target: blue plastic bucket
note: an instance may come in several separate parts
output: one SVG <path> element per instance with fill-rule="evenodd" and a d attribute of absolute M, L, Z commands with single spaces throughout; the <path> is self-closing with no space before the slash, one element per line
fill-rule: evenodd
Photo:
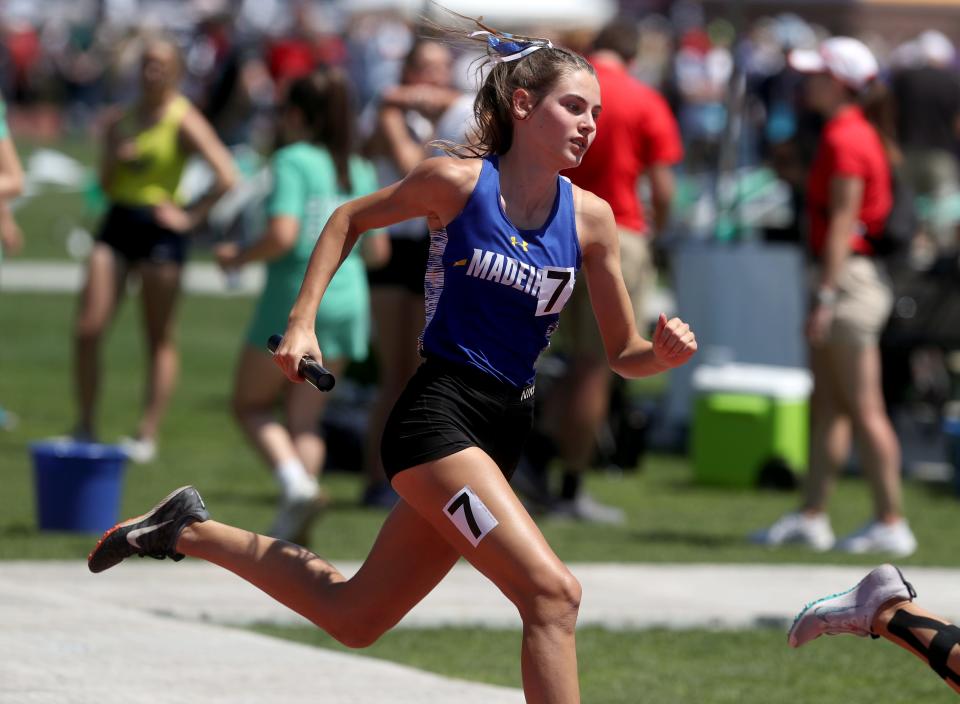
<path fill-rule="evenodd" d="M 31 444 L 38 522 L 39 530 L 83 532 L 103 532 L 117 523 L 122 491 L 122 482 L 127 456 L 120 448 L 108 445 L 70 441 L 44 441 Z"/>
<path fill-rule="evenodd" d="M 960 419 L 956 418 L 946 418 L 943 424 L 943 430 L 947 440 L 947 449 L 950 461 L 954 469 L 953 478 L 954 492 L 960 498 Z"/>

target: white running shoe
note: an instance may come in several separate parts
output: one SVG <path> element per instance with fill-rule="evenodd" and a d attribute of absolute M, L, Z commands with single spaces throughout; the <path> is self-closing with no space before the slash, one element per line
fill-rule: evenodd
<path fill-rule="evenodd" d="M 873 636 L 872 623 L 878 611 L 885 603 L 898 598 L 910 602 L 917 596 L 913 586 L 905 580 L 899 569 L 889 564 L 884 564 L 872 571 L 851 589 L 816 600 L 805 606 L 795 619 L 788 634 L 788 642 L 791 647 L 797 648 L 821 635 L 850 634 L 862 637 Z"/>
<path fill-rule="evenodd" d="M 318 488 L 309 496 L 302 496 L 283 498 L 274 521 L 267 534 L 272 537 L 297 543 L 301 545 L 305 543 L 311 525 L 326 506 L 327 500 Z"/>
<path fill-rule="evenodd" d="M 855 532 L 841 539 L 836 546 L 837 550 L 853 554 L 880 553 L 885 553 L 900 557 L 906 557 L 914 553 L 917 548 L 917 541 L 905 519 L 901 519 L 894 523 L 889 524 L 878 521 L 871 521 Z"/>
<path fill-rule="evenodd" d="M 751 542 L 762 545 L 771 546 L 778 546 L 786 544 L 800 544 L 805 545 L 820 553 L 831 549 L 835 542 L 835 537 L 826 513 L 811 516 L 798 512 L 784 515 L 768 528 L 754 533 L 750 536 Z"/>
<path fill-rule="evenodd" d="M 601 503 L 585 492 L 581 491 L 574 499 L 556 501 L 549 510 L 548 517 L 567 520 L 575 520 L 590 523 L 613 525 L 622 525 L 626 523 L 626 513 L 620 508 Z"/>
<path fill-rule="evenodd" d="M 157 452 L 157 446 L 155 440 L 129 437 L 121 437 L 118 443 L 123 452 L 134 462 L 140 464 L 150 463 L 155 459 Z"/>

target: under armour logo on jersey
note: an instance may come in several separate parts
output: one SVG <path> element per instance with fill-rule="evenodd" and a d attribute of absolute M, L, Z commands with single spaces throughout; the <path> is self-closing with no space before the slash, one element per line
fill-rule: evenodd
<path fill-rule="evenodd" d="M 519 244 L 522 248 L 524 252 L 528 252 L 528 243 L 521 239 L 519 242 L 517 236 L 511 236 L 511 243 L 515 248 Z"/>

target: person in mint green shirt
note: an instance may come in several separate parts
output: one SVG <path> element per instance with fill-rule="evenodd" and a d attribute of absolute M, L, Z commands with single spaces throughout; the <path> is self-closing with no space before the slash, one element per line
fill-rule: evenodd
<path fill-rule="evenodd" d="M 267 279 L 253 316 L 238 363 L 233 394 L 233 408 L 241 428 L 273 470 L 281 490 L 281 506 L 270 532 L 275 537 L 302 542 L 311 521 L 324 503 L 317 481 L 325 459 L 325 444 L 318 431 L 328 395 L 318 393 L 310 385 L 289 383 L 265 349 L 268 336 L 285 331 L 288 314 L 296 299 L 311 254 L 325 222 L 340 204 L 378 189 L 373 166 L 351 152 L 353 119 L 350 109 L 351 95 L 344 72 L 326 67 L 291 84 L 279 117 L 281 137 L 286 144 L 272 157 L 273 188 L 266 204 L 268 223 L 264 236 L 245 247 L 229 242 L 216 247 L 217 259 L 226 271 L 254 261 L 266 261 Z M 388 255 L 386 235 L 372 232 L 349 254 L 330 284 L 316 318 L 315 331 L 323 346 L 325 367 L 338 376 L 350 361 L 366 359 L 370 333 L 369 297 L 364 258 L 372 264 L 382 263 Z M 286 421 L 278 421 L 274 410 L 283 400 Z"/>

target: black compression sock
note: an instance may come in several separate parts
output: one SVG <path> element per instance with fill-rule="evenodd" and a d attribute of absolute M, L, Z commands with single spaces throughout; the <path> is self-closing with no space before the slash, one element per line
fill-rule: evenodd
<path fill-rule="evenodd" d="M 960 685 L 960 675 L 952 670 L 948 664 L 950 653 L 954 646 L 960 644 L 960 628 L 951 624 L 946 624 L 933 619 L 913 614 L 898 608 L 887 627 L 889 632 L 909 645 L 915 650 L 926 657 L 931 668 L 942 678 Z M 911 629 L 924 628 L 934 630 L 936 634 L 929 646 L 925 647 Z"/>

